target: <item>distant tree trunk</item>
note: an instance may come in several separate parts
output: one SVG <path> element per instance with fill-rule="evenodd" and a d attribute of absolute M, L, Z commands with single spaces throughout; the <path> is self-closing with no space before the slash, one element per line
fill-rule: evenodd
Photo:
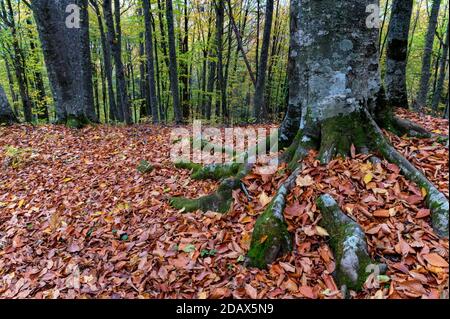
<path fill-rule="evenodd" d="M 140 95 L 140 99 L 142 100 L 140 110 L 140 116 L 143 117 L 149 116 L 151 114 L 150 105 L 151 104 L 150 97 L 148 93 L 147 84 L 147 78 L 146 67 L 147 63 L 145 57 L 145 50 L 144 46 L 145 40 L 145 36 L 142 31 L 139 35 L 139 52 L 140 60 L 139 67 L 140 79 L 139 83 Z M 139 15 L 142 15 L 142 11 L 141 9 Z"/>
<path fill-rule="evenodd" d="M 5 63 L 6 71 L 9 84 L 9 87 L 11 96 L 13 103 L 17 102 L 17 97 L 16 93 L 14 89 L 14 79 L 10 69 L 10 66 L 8 61 L 6 58 L 4 59 Z"/>
<path fill-rule="evenodd" d="M 242 34 L 245 30 L 246 22 L 249 9 L 249 6 L 247 6 L 244 14 L 244 20 L 242 28 L 242 31 L 237 27 L 234 19 L 230 0 L 228 0 L 228 8 L 227 12 L 229 17 L 231 26 L 235 34 L 238 47 L 236 50 L 236 54 L 235 59 L 237 61 L 238 52 L 240 51 L 244 60 L 247 69 L 251 80 L 254 86 L 256 86 L 256 79 L 245 51 L 242 41 Z M 235 67 L 234 72 L 237 66 L 237 62 L 234 63 Z"/>
<path fill-rule="evenodd" d="M 153 53 L 153 40 L 151 19 L 150 4 L 150 0 L 143 0 L 143 4 L 145 25 L 145 44 L 147 63 L 147 79 L 148 85 L 147 89 L 150 99 L 151 104 L 150 106 L 152 114 L 153 122 L 155 124 L 159 122 L 159 118 L 158 111 L 159 106 L 156 89 L 155 78 L 154 58 Z"/>
<path fill-rule="evenodd" d="M 109 113 L 109 118 L 114 121 L 114 120 L 118 119 L 118 112 L 115 98 L 112 72 L 111 49 L 110 43 L 107 39 L 104 28 L 101 13 L 98 5 L 96 0 L 91 0 L 90 2 L 93 7 L 96 14 L 100 32 L 102 46 L 103 58 L 104 69 L 105 75 L 107 81 L 108 89 Z"/>
<path fill-rule="evenodd" d="M 388 30 L 387 49 L 386 68 L 385 83 L 387 102 L 389 104 L 393 107 L 400 107 L 408 109 L 408 98 L 406 84 L 406 77 L 407 55 L 409 30 L 413 4 L 413 0 L 394 0 L 393 4 L 391 17 Z"/>
<path fill-rule="evenodd" d="M 38 97 L 37 106 L 38 110 L 37 115 L 39 119 L 44 119 L 49 121 L 49 115 L 45 89 L 42 72 L 38 70 L 36 70 L 33 75 L 34 75 L 34 81 L 35 87 L 38 93 L 37 96 Z M 30 40 L 30 48 L 36 58 L 35 63 L 40 64 L 40 58 L 35 41 L 36 40 L 33 33 L 30 28 L 28 33 Z M 26 22 L 28 26 L 32 25 L 31 19 L 27 19 Z"/>
<path fill-rule="evenodd" d="M 446 74 L 446 67 L 448 62 L 449 36 L 449 27 L 447 24 L 447 30 L 445 40 L 443 44 L 443 51 L 442 56 L 440 62 L 439 71 L 439 75 L 436 86 L 436 89 L 433 96 L 432 104 L 432 108 L 435 113 L 437 112 L 442 93 L 443 88 Z"/>
<path fill-rule="evenodd" d="M 93 91 L 94 101 L 96 113 L 98 118 L 100 118 L 100 108 L 99 89 L 99 77 L 96 66 L 94 63 L 92 70 L 93 68 Z"/>
<path fill-rule="evenodd" d="M 175 119 L 176 124 L 182 124 L 183 120 L 180 104 L 178 79 L 177 60 L 175 40 L 174 22 L 172 0 L 166 0 L 166 16 L 168 32 L 169 46 L 169 74 L 172 94 Z"/>
<path fill-rule="evenodd" d="M 274 80 L 273 69 L 275 61 L 275 56 L 277 56 L 279 48 L 279 43 L 280 21 L 279 17 L 280 11 L 279 9 L 280 1 L 276 1 L 275 15 L 274 26 L 275 28 L 272 33 L 272 43 L 270 51 L 269 66 L 268 64 L 267 78 L 268 76 L 267 85 L 268 89 L 267 98 L 265 98 L 266 103 L 266 107 L 268 114 L 274 114 L 271 106 L 272 102 L 272 84 Z"/>
<path fill-rule="evenodd" d="M 219 113 L 221 112 L 226 123 L 229 117 L 228 111 L 227 104 L 226 84 L 224 74 L 223 44 L 224 24 L 224 0 L 219 0 L 215 2 L 216 16 L 216 36 L 215 43 L 217 50 L 217 79 L 218 91 L 220 91 L 220 100 L 217 101 L 219 107 L 216 112 L 216 116 L 219 117 Z"/>
<path fill-rule="evenodd" d="M 103 0 L 103 10 L 107 31 L 107 41 L 110 46 L 116 69 L 117 101 L 117 120 L 124 121 L 128 124 L 131 124 L 131 118 L 129 100 L 127 92 L 125 74 L 121 54 L 121 46 L 120 13 L 119 0 L 114 0 L 115 12 L 115 25 L 112 10 L 112 0 Z"/>
<path fill-rule="evenodd" d="M 191 107 L 190 103 L 189 78 L 190 80 L 189 71 L 189 65 L 187 59 L 187 54 L 189 51 L 189 30 L 188 1 L 184 0 L 183 11 L 183 28 L 182 37 L 180 43 L 180 51 L 184 58 L 180 60 L 180 68 L 181 72 L 180 76 L 182 84 L 181 91 L 181 100 L 183 116 L 184 120 L 188 120 L 190 115 L 190 111 Z M 180 34 L 181 36 L 181 29 Z"/>
<path fill-rule="evenodd" d="M 215 89 L 214 91 L 216 77 L 217 65 L 216 61 L 217 55 L 217 38 L 219 37 L 218 33 L 219 31 L 217 27 L 217 16 L 216 18 L 216 27 L 214 40 L 213 44 L 209 44 L 209 65 L 207 86 L 206 90 L 207 94 L 205 108 L 205 112 L 207 120 L 211 120 L 212 106 L 212 101 L 215 94 Z M 218 12 L 214 11 L 216 14 Z M 215 2 L 214 5 L 215 7 Z"/>
<path fill-rule="evenodd" d="M 106 102 L 107 96 L 107 91 L 106 78 L 103 64 L 101 62 L 100 64 L 100 73 L 102 85 L 102 103 L 103 107 L 104 119 L 105 123 L 107 123 L 109 122 L 108 118 L 107 105 L 107 100 Z M 100 120 L 100 115 L 99 117 L 99 122 Z"/>
<path fill-rule="evenodd" d="M 380 52 L 380 56 L 384 55 L 383 54 L 384 48 L 384 40 L 382 40 L 383 32 L 386 21 L 388 14 L 388 10 L 390 1 L 388 0 L 386 0 L 385 6 L 384 9 L 384 13 L 382 23 L 380 29 L 379 38 L 379 42 L 378 47 Z M 392 18 L 392 13 L 391 15 L 391 20 Z M 389 31 L 387 33 L 389 36 Z"/>
<path fill-rule="evenodd" d="M 430 74 L 431 58 L 436 29 L 440 6 L 441 0 L 433 0 L 432 5 L 431 13 L 426 36 L 423 56 L 421 73 L 420 86 L 416 99 L 413 106 L 416 111 L 422 111 L 426 105 L 428 96 L 429 88 Z"/>
<path fill-rule="evenodd" d="M 449 91 L 447 91 L 447 95 L 445 105 L 446 105 L 443 117 L 445 119 L 449 119 Z"/>
<path fill-rule="evenodd" d="M 11 0 L 6 0 L 7 9 L 2 0 L 2 7 L 3 13 L 2 17 L 5 23 L 9 28 L 11 32 L 12 38 L 13 53 L 11 55 L 16 77 L 19 87 L 19 92 L 24 110 L 25 120 L 27 122 L 32 122 L 32 104 L 31 100 L 29 96 L 28 87 L 28 81 L 26 75 L 26 71 L 24 54 L 19 42 L 19 36 L 15 20 L 15 16 L 12 7 Z"/>
<path fill-rule="evenodd" d="M 164 90 L 165 92 L 165 86 L 161 78 L 161 69 L 159 56 L 158 49 L 158 42 L 157 37 L 154 37 L 154 49 L 155 63 L 156 71 L 157 93 L 157 97 L 159 108 L 159 115 L 160 121 L 164 121 L 167 120 L 165 111 L 164 106 L 162 102 L 162 95 Z M 156 30 L 155 23 L 153 17 L 152 18 L 152 25 L 154 30 Z"/>
<path fill-rule="evenodd" d="M 169 56 L 167 50 L 167 45 L 166 34 L 163 15 L 164 9 L 161 0 L 157 0 L 158 12 L 159 27 L 161 36 L 161 47 L 163 54 L 163 60 L 167 67 L 168 69 L 169 67 Z"/>
<path fill-rule="evenodd" d="M 0 124 L 9 124 L 18 123 L 18 120 L 13 111 L 8 101 L 4 90 L 2 86 L 0 84 Z"/>
<path fill-rule="evenodd" d="M 417 25 L 420 15 L 423 0 L 419 0 L 421 1 L 418 3 L 416 12 L 414 20 L 412 27 L 411 34 L 409 41 L 407 57 L 407 61 L 411 52 L 412 45 L 414 41 L 414 38 Z"/>
<path fill-rule="evenodd" d="M 257 74 L 256 75 L 256 81 L 259 74 L 258 75 L 259 65 L 259 59 L 260 35 L 260 15 L 261 17 L 260 10 L 260 0 L 257 0 L 257 6 L 256 11 L 257 9 L 256 15 L 257 13 L 256 22 L 256 43 L 255 62 L 255 69 Z"/>
<path fill-rule="evenodd" d="M 257 80 L 255 92 L 254 103 L 255 117 L 259 123 L 267 119 L 267 112 L 266 105 L 264 100 L 266 83 L 266 75 L 271 34 L 272 25 L 273 9 L 273 0 L 266 0 L 265 21 L 263 37 L 263 40 L 261 50 Z"/>
<path fill-rule="evenodd" d="M 97 121 L 94 109 L 92 77 L 92 68 L 90 55 L 89 36 L 88 0 L 62 0 L 57 2 L 49 0 L 33 0 L 32 6 L 40 37 L 56 107 L 57 121 L 73 127 L 81 127 L 89 121 Z M 80 8 L 80 28 L 69 28 L 66 24 L 66 7 L 75 4 Z"/>

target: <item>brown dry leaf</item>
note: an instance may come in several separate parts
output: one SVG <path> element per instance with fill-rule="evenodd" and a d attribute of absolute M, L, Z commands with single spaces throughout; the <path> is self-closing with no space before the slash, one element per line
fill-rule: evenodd
<path fill-rule="evenodd" d="M 246 284 L 245 287 L 246 294 L 252 299 L 257 299 L 257 289 L 250 285 L 251 284 Z"/>
<path fill-rule="evenodd" d="M 301 286 L 300 288 L 299 286 L 299 291 L 303 296 L 308 298 L 313 299 L 315 298 L 315 295 L 312 288 L 308 286 Z"/>
<path fill-rule="evenodd" d="M 262 192 L 259 196 L 259 201 L 262 207 L 265 207 L 271 202 L 272 198 L 271 198 L 264 192 Z"/>
<path fill-rule="evenodd" d="M 314 184 L 314 180 L 313 179 L 310 175 L 305 175 L 307 176 L 298 176 L 296 180 L 296 185 L 302 187 L 306 187 L 310 186 Z"/>
<path fill-rule="evenodd" d="M 295 273 L 295 267 L 288 263 L 282 262 L 279 263 L 279 264 L 285 271 Z"/>
<path fill-rule="evenodd" d="M 430 265 L 438 267 L 442 267 L 446 268 L 449 267 L 449 266 L 448 262 L 439 255 L 435 253 L 431 253 L 429 254 L 423 255 L 423 257 Z"/>
<path fill-rule="evenodd" d="M 390 217 L 390 213 L 389 210 L 381 209 L 379 210 L 377 210 L 373 212 L 373 216 L 382 218 L 386 218 Z"/>

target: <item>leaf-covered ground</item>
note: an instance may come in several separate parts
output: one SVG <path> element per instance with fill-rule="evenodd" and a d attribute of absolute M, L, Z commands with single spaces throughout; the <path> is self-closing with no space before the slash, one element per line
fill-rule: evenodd
<path fill-rule="evenodd" d="M 326 230 L 316 226 L 321 216 L 314 203 L 316 196 L 325 192 L 332 194 L 346 213 L 360 223 L 366 232 L 371 256 L 389 266 L 379 285 L 372 277 L 367 281 L 365 291 L 351 294 L 357 298 L 431 298 L 448 297 L 448 240 L 440 240 L 434 235 L 430 226 L 429 210 L 424 207 L 424 191 L 402 177 L 397 166 L 386 163 L 371 165 L 366 155 L 354 155 L 350 158 L 333 160 L 328 166 L 320 166 L 312 152 L 304 162 L 304 170 L 289 198 L 285 215 L 296 242 L 293 253 L 275 262 L 267 271 L 245 268 L 242 263 L 250 242 L 254 222 L 286 176 L 283 166 L 272 176 L 258 174 L 257 168 L 245 180 L 250 199 L 241 191 L 234 192 L 235 203 L 231 212 L 223 216 L 212 212 L 184 214 L 170 207 L 167 198 L 179 195 L 197 197 L 215 190 L 217 183 L 210 181 L 192 181 L 188 170 L 176 170 L 169 158 L 170 142 L 170 128 L 143 125 L 131 127 L 95 126 L 76 131 L 60 126 L 46 126 L 34 127 L 23 125 L 0 129 L 0 275 L 0 298 L 333 298 L 342 297 L 331 275 L 335 265 L 327 241 Z M 399 138 L 389 135 L 394 145 L 430 178 L 448 196 L 449 160 L 448 149 L 432 139 Z M 419 117 L 402 111 L 402 116 L 411 118 L 439 134 L 448 134 L 448 121 Z M 143 158 L 156 167 L 151 173 L 141 174 L 135 168 Z"/>

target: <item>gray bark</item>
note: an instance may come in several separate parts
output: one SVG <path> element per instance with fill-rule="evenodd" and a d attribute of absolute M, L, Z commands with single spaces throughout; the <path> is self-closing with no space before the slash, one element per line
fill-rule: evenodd
<path fill-rule="evenodd" d="M 394 0 L 392 10 L 391 19 L 389 25 L 387 44 L 386 70 L 385 81 L 386 95 L 388 104 L 393 107 L 397 107 L 408 108 L 408 98 L 406 84 L 407 48 L 408 50 L 408 39 L 411 17 L 413 4 L 413 0 Z"/>
<path fill-rule="evenodd" d="M 11 107 L 7 98 L 4 90 L 2 86 L 0 84 L 0 124 L 10 124 L 18 122 L 18 121 Z"/>
<path fill-rule="evenodd" d="M 330 0 L 322 1 L 302 0 L 299 8 L 297 21 L 298 27 L 295 41 L 290 53 L 290 58 L 294 60 L 295 65 L 290 66 L 295 78 L 296 87 L 290 87 L 290 104 L 301 108 L 301 121 L 300 126 L 307 134 L 318 136 L 321 123 L 329 118 L 348 115 L 357 111 L 366 106 L 366 101 L 373 99 L 380 89 L 380 76 L 378 64 L 378 28 L 368 28 L 366 24 L 366 7 L 374 2 L 367 0 L 363 1 L 351 0 L 335 2 Z"/>
<path fill-rule="evenodd" d="M 431 73 L 430 74 L 431 59 L 435 34 L 437 23 L 441 0 L 433 0 L 430 18 L 427 31 L 423 56 L 421 73 L 420 86 L 417 96 L 413 106 L 416 111 L 421 111 L 426 105 L 428 96 L 429 88 L 429 84 Z"/>
<path fill-rule="evenodd" d="M 71 125 L 78 126 L 83 124 L 89 120 L 96 120 L 93 97 L 92 76 L 89 42 L 89 35 L 88 4 L 87 0 L 62 0 L 57 2 L 48 0 L 36 0 L 32 2 L 32 6 L 41 41 L 50 82 L 56 106 L 57 121 L 66 122 Z M 71 4 L 76 4 L 80 9 L 80 28 L 67 28 L 66 23 L 66 7 Z"/>

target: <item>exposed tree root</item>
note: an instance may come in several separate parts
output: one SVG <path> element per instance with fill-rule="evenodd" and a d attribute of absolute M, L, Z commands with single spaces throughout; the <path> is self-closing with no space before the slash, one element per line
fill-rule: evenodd
<path fill-rule="evenodd" d="M 396 129 L 399 131 L 401 135 L 407 134 L 409 136 L 415 137 L 428 138 L 432 137 L 432 134 L 427 130 L 419 125 L 416 124 L 411 121 L 397 117 L 393 117 L 393 125 L 394 123 Z"/>
<path fill-rule="evenodd" d="M 369 256 L 365 234 L 362 228 L 355 222 L 341 211 L 336 202 L 330 195 L 326 194 L 318 197 L 317 204 L 322 216 L 321 225 L 328 230 L 330 237 L 330 245 L 333 252 L 336 264 L 334 275 L 338 285 L 357 291 L 362 289 L 364 283 L 371 272 L 368 268 L 369 265 L 376 265 Z"/>
<path fill-rule="evenodd" d="M 184 209 L 185 212 L 190 212 L 198 210 L 205 211 L 215 211 L 221 213 L 226 213 L 230 210 L 232 203 L 232 191 L 241 187 L 242 183 L 241 181 L 246 175 L 250 173 L 256 160 L 253 156 L 253 150 L 257 150 L 258 144 L 249 151 L 237 155 L 233 150 L 225 147 L 220 148 L 222 153 L 226 153 L 233 154 L 233 158 L 230 162 L 223 164 L 212 164 L 204 167 L 199 164 L 183 162 L 176 163 L 176 167 L 193 170 L 192 179 L 207 179 L 222 180 L 218 190 L 212 194 L 195 199 L 189 199 L 182 197 L 177 197 L 170 199 L 170 204 L 177 209 Z M 270 142 L 275 137 L 272 135 L 266 139 L 266 152 L 272 151 L 270 148 L 278 145 Z M 214 149 L 214 145 L 207 142 L 209 146 Z"/>
<path fill-rule="evenodd" d="M 250 249 L 248 253 L 246 263 L 250 266 L 261 268 L 266 268 L 268 264 L 272 263 L 278 257 L 287 253 L 292 250 L 292 239 L 287 229 L 287 225 L 283 213 L 286 203 L 286 197 L 289 193 L 295 184 L 296 179 L 302 169 L 298 167 L 281 186 L 273 199 L 262 215 L 260 215 L 254 227 Z"/>
<path fill-rule="evenodd" d="M 193 171 L 191 177 L 196 180 L 212 179 L 213 180 L 220 180 L 224 178 L 236 175 L 242 167 L 243 164 L 235 163 L 213 164 L 203 166 L 199 164 L 187 162 L 180 162 L 175 164 L 176 168 L 189 169 Z"/>
<path fill-rule="evenodd" d="M 241 164 L 240 169 L 237 174 L 222 181 L 217 191 L 212 194 L 196 199 L 189 199 L 182 197 L 175 197 L 170 200 L 170 204 L 177 209 L 184 209 L 185 212 L 190 212 L 200 210 L 204 212 L 209 211 L 213 211 L 221 213 L 226 213 L 230 210 L 232 202 L 232 191 L 239 188 L 241 185 L 241 179 L 249 173 L 253 167 L 253 164 Z"/>
<path fill-rule="evenodd" d="M 301 171 L 299 161 L 304 158 L 312 147 L 313 143 L 312 139 L 306 137 L 299 133 L 295 138 L 292 144 L 295 149 L 291 147 L 287 150 L 283 156 L 283 161 L 288 162 L 288 168 L 293 171 L 286 181 L 280 187 L 271 202 L 262 215 L 260 215 L 255 224 L 250 249 L 246 259 L 248 265 L 260 268 L 264 268 L 278 257 L 288 252 L 292 249 L 291 236 L 288 231 L 283 212 L 286 205 L 286 198 L 295 184 L 297 178 Z"/>

